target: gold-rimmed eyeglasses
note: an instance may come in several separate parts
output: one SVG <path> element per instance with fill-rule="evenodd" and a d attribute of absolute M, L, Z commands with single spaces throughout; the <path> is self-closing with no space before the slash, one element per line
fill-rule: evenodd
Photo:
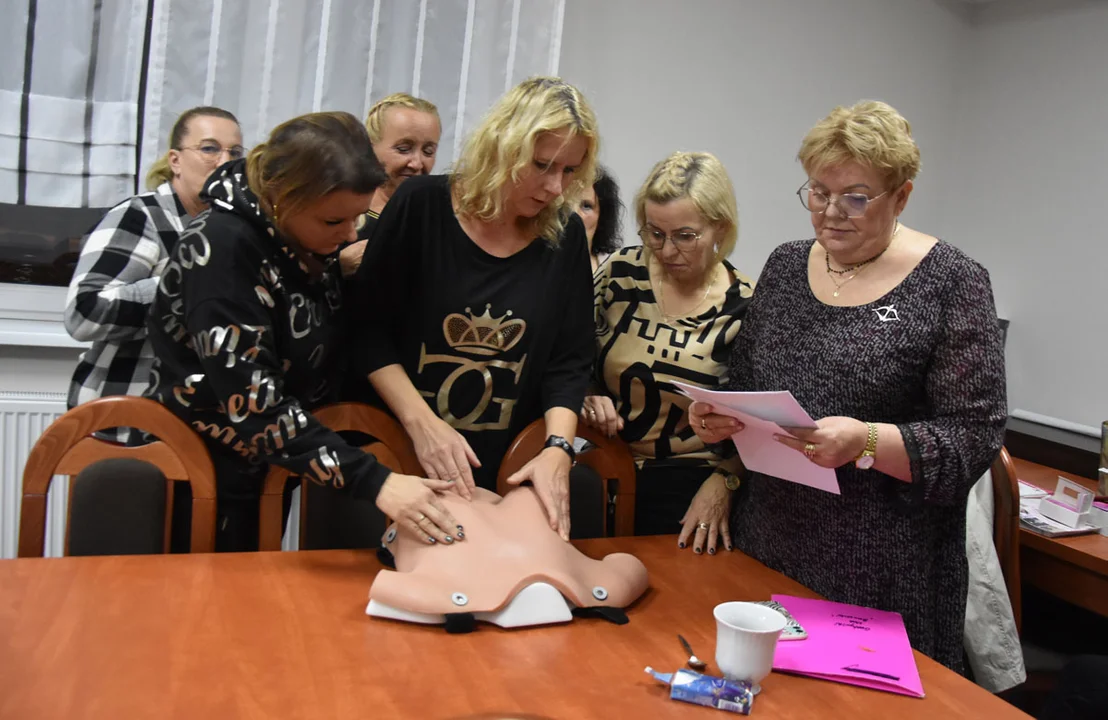
<path fill-rule="evenodd" d="M 819 214 L 825 213 L 829 206 L 834 203 L 840 212 L 847 218 L 856 218 L 864 216 L 868 208 L 869 204 L 888 194 L 887 190 L 873 197 L 869 197 L 863 193 L 851 193 L 835 194 L 823 189 L 812 188 L 810 179 L 798 189 L 797 194 L 802 204 L 806 210 Z"/>

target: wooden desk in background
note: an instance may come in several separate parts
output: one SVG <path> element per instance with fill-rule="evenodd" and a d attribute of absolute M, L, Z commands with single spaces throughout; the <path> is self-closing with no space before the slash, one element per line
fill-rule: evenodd
<path fill-rule="evenodd" d="M 1108 537 L 1096 534 L 1057 538 L 1049 538 L 1021 528 L 1020 556 L 1021 576 L 1023 581 L 1066 601 L 1108 617 Z M 1019 479 L 1053 493 L 1059 476 L 1082 484 L 1095 492 L 1097 482 L 1013 457 Z"/>
<path fill-rule="evenodd" d="M 635 553 L 650 570 L 651 589 L 629 612 L 630 623 L 620 627 L 598 619 L 577 619 L 568 625 L 507 631 L 484 625 L 470 635 L 447 635 L 443 629 L 368 618 L 364 613 L 369 587 L 380 566 L 371 552 L 348 551 L 0 560 L 0 717 L 25 719 L 70 717 L 97 718 L 447 718 L 479 713 L 529 713 L 548 718 L 722 718 L 716 711 L 668 699 L 668 690 L 643 674 L 645 665 L 672 672 L 686 660 L 675 633 L 683 633 L 703 659 L 714 657 L 715 631 L 712 609 L 720 601 L 769 598 L 771 593 L 814 596 L 798 584 L 739 553 L 702 556 L 676 550 L 673 537 L 585 540 L 578 545 L 592 557 L 620 551 Z M 759 718 L 1027 718 L 1024 714 L 958 675 L 917 653 L 925 700 L 801 677 L 771 674 L 752 711 Z"/>

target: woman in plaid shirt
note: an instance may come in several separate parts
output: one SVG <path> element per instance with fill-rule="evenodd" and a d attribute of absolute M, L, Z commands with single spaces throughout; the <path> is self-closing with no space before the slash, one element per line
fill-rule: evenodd
<path fill-rule="evenodd" d="M 151 169 L 147 177 L 148 192 L 129 198 L 111 209 L 86 238 L 68 292 L 64 320 L 67 331 L 76 340 L 93 344 L 80 358 L 68 391 L 69 408 L 92 399 L 113 395 L 141 395 L 147 386 L 153 357 L 144 323 L 161 273 L 181 232 L 190 220 L 208 207 L 198 196 L 205 180 L 223 162 L 244 156 L 240 126 L 232 113 L 216 107 L 197 107 L 184 112 L 172 126 L 168 152 Z M 120 428 L 115 435 L 120 442 L 128 442 L 128 430 Z"/>

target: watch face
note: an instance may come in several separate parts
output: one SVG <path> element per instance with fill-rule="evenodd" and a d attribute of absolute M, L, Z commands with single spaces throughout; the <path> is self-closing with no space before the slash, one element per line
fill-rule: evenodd
<path fill-rule="evenodd" d="M 856 460 L 856 466 L 861 469 L 869 469 L 873 467 L 875 460 L 874 456 L 870 455 L 865 455 Z"/>

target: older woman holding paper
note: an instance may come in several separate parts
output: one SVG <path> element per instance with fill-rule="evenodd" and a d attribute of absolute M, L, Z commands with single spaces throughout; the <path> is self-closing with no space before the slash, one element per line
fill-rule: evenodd
<path fill-rule="evenodd" d="M 867 102 L 835 110 L 808 133 L 798 154 L 808 177 L 798 192 L 801 204 L 810 212 L 816 238 L 778 246 L 765 265 L 754 299 L 732 350 L 731 389 L 752 391 L 789 390 L 817 422 L 817 430 L 794 430 L 776 439 L 818 466 L 836 469 L 841 496 L 756 473 L 742 488 L 733 519 L 735 546 L 832 600 L 901 612 L 914 647 L 954 670 L 962 670 L 967 578 L 965 526 L 967 495 L 1001 447 L 1006 417 L 1004 359 L 988 272 L 958 249 L 900 223 L 919 167 L 919 151 L 906 120 L 885 102 Z M 736 430 L 734 421 L 699 403 L 690 407 L 690 423 L 705 443 L 719 442 Z"/>
<path fill-rule="evenodd" d="M 678 546 L 714 556 L 720 536 L 726 549 L 732 549 L 727 519 L 740 465 L 732 447 L 706 446 L 686 423 L 688 398 L 675 390 L 674 382 L 715 389 L 726 382 L 729 351 L 754 290 L 751 283 L 726 260 L 738 237 L 738 215 L 733 186 L 722 163 L 710 153 L 677 151 L 655 165 L 635 197 L 634 208 L 644 245 L 616 251 L 594 277 L 597 350 L 595 388 L 585 400 L 580 420 L 610 435 L 617 434 L 630 444 L 638 465 L 635 508 L 635 534 L 678 534 Z"/>

